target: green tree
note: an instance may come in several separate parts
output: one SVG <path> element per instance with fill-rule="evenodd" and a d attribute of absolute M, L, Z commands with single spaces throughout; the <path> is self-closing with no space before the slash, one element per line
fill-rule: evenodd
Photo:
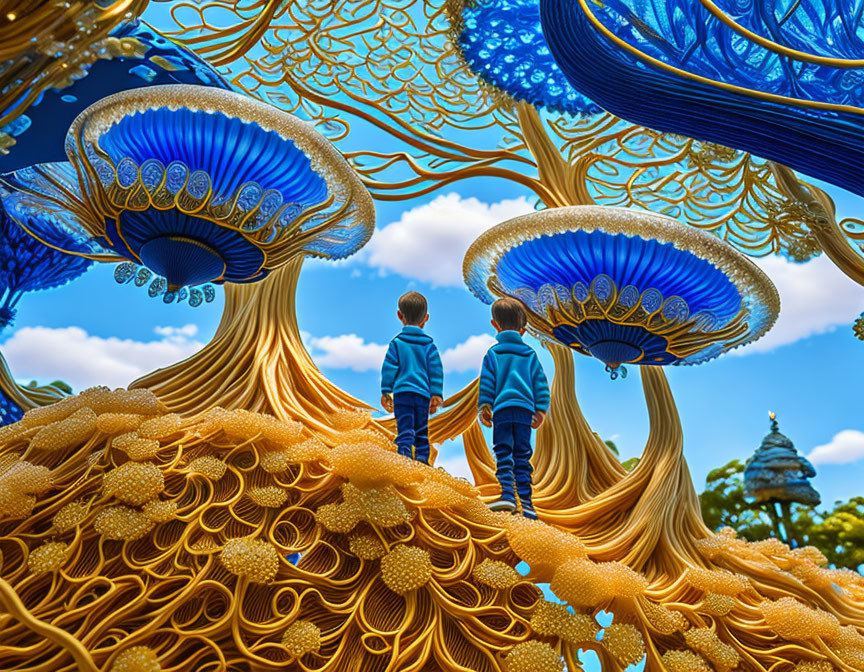
<path fill-rule="evenodd" d="M 725 526 L 735 529 L 740 536 L 751 541 L 763 540 L 772 536 L 784 539 L 777 514 L 765 504 L 749 504 L 745 498 L 743 473 L 744 467 L 740 460 L 735 460 L 710 472 L 707 477 L 705 490 L 700 496 L 701 509 L 706 525 L 715 531 Z M 836 502 L 832 509 L 821 511 L 809 506 L 797 504 L 791 505 L 790 514 L 793 524 L 802 544 L 811 545 L 819 549 L 833 566 L 859 569 L 864 563 L 864 497 L 856 497 L 844 502 Z"/>

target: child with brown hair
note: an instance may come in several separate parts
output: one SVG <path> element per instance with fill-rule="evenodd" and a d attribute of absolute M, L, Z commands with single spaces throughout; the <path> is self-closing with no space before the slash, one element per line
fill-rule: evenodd
<path fill-rule="evenodd" d="M 443 367 L 438 351 L 431 338 L 422 330 L 429 318 L 425 296 L 415 292 L 408 292 L 399 298 L 397 316 L 404 326 L 400 333 L 391 341 L 383 364 L 381 377 L 382 405 L 388 412 L 394 412 L 397 424 L 397 436 L 395 441 L 399 453 L 428 464 L 430 451 L 428 435 L 429 412 L 435 413 L 443 403 Z"/>
<path fill-rule="evenodd" d="M 484 358 L 480 379 L 479 418 L 484 425 L 493 427 L 493 448 L 497 463 L 496 476 L 501 488 L 501 498 L 489 505 L 491 509 L 515 512 L 520 508 L 524 517 L 536 519 L 532 503 L 531 432 L 543 423 L 550 401 L 550 394 L 546 377 L 535 351 L 521 340 L 527 326 L 527 317 L 521 303 L 517 299 L 503 298 L 492 304 L 492 324 L 498 332 L 496 345 L 492 346 Z"/>

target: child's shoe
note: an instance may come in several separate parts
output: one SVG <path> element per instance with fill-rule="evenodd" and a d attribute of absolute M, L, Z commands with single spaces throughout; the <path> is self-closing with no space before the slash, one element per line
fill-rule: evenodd
<path fill-rule="evenodd" d="M 511 500 L 502 498 L 502 499 L 497 500 L 489 503 L 488 506 L 492 511 L 501 511 L 511 513 L 515 512 L 516 508 L 515 502 Z"/>
<path fill-rule="evenodd" d="M 538 520 L 538 517 L 532 506 L 523 506 L 522 511 L 522 516 L 527 519 L 534 520 Z"/>

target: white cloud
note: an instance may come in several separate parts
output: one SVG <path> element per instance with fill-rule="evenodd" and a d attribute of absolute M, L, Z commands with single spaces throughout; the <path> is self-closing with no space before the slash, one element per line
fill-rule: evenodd
<path fill-rule="evenodd" d="M 864 458 L 864 432 L 856 430 L 847 429 L 836 434 L 829 443 L 815 447 L 807 457 L 813 464 L 848 464 Z"/>
<path fill-rule="evenodd" d="M 497 341 L 491 334 L 482 334 L 469 337 L 466 341 L 444 351 L 441 356 L 446 371 L 459 372 L 471 371 L 479 372 L 486 352 Z"/>
<path fill-rule="evenodd" d="M 524 196 L 489 204 L 474 198 L 462 198 L 457 192 L 438 197 L 426 204 L 405 211 L 399 220 L 377 230 L 362 254 L 367 264 L 383 272 L 390 272 L 439 286 L 462 287 L 462 263 L 464 255 L 471 243 L 486 229 L 513 217 L 531 212 L 535 209 Z"/>
<path fill-rule="evenodd" d="M 360 372 L 380 369 L 387 351 L 387 345 L 365 342 L 363 338 L 354 334 L 318 337 L 308 336 L 304 339 L 316 364 L 323 368 L 349 369 Z"/>
<path fill-rule="evenodd" d="M 773 256 L 757 260 L 758 265 L 767 273 L 777 287 L 781 297 L 781 311 L 778 321 L 768 334 L 754 343 L 732 352 L 745 355 L 766 352 L 811 336 L 832 331 L 839 327 L 848 328 L 864 308 L 864 288 L 853 281 L 840 271 L 826 256 L 822 256 L 803 264 L 797 264 L 779 256 Z"/>
<path fill-rule="evenodd" d="M 300 335 L 317 365 L 323 368 L 340 369 L 349 369 L 359 372 L 378 370 L 382 365 L 388 345 L 368 342 L 356 334 L 316 337 L 304 332 Z M 455 373 L 469 371 L 479 371 L 485 351 L 496 341 L 491 335 L 483 334 L 470 337 L 465 341 L 441 352 L 442 362 L 446 372 Z"/>
<path fill-rule="evenodd" d="M 204 344 L 192 339 L 197 333 L 197 326 L 190 324 L 182 327 L 157 327 L 153 330 L 161 339 L 147 342 L 111 337 L 107 338 L 91 335 L 80 327 L 51 328 L 43 327 L 24 327 L 15 331 L 3 345 L 2 350 L 15 377 L 20 380 L 34 379 L 44 382 L 61 379 L 79 390 L 96 385 L 106 385 L 110 387 L 124 387 L 146 373 L 184 359 L 199 350 Z"/>

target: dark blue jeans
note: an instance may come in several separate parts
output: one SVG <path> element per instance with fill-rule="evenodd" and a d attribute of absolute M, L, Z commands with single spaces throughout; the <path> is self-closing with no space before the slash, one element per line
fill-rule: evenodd
<path fill-rule="evenodd" d="M 414 393 L 404 392 L 393 395 L 393 404 L 397 427 L 397 436 L 395 440 L 399 454 L 419 461 L 428 464 L 430 451 L 428 436 L 428 428 L 430 405 L 430 398 Z"/>
<path fill-rule="evenodd" d="M 530 460 L 532 453 L 531 440 L 533 413 L 523 408 L 511 407 L 496 411 L 493 415 L 493 448 L 497 463 L 496 476 L 501 488 L 501 498 L 515 503 L 517 492 L 523 508 L 532 509 L 532 474 L 533 470 Z"/>

